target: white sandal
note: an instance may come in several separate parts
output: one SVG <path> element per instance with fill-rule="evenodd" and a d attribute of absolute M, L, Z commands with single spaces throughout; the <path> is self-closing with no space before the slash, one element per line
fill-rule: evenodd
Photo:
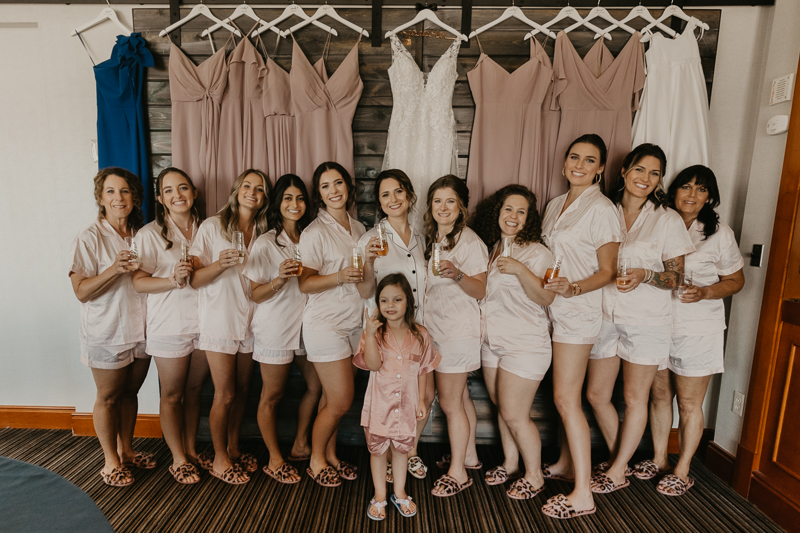
<path fill-rule="evenodd" d="M 385 512 L 383 517 L 380 516 L 380 511 L 388 505 L 386 500 L 379 502 L 372 498 L 368 507 L 367 514 L 368 518 L 374 521 L 383 521 L 385 518 Z M 372 515 L 369 511 L 373 506 L 377 509 L 379 514 L 377 517 Z"/>

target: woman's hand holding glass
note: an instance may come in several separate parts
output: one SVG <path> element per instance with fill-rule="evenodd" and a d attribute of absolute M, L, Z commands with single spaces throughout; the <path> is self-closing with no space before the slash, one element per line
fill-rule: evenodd
<path fill-rule="evenodd" d="M 572 285 L 569 279 L 565 277 L 556 277 L 549 280 L 544 278 L 544 288 L 559 294 L 565 298 L 571 298 L 573 293 Z"/>
<path fill-rule="evenodd" d="M 339 271 L 337 275 L 337 280 L 340 285 L 344 283 L 356 283 L 362 281 L 363 277 L 363 273 L 362 269 L 350 266 Z"/>
<path fill-rule="evenodd" d="M 222 270 L 225 270 L 231 267 L 239 264 L 239 254 L 238 250 L 234 249 L 227 249 L 221 251 L 219 255 L 219 263 Z"/>
<path fill-rule="evenodd" d="M 706 288 L 702 287 L 698 287 L 693 285 L 687 285 L 684 289 L 683 293 L 680 297 L 680 301 L 683 303 L 693 303 L 698 302 L 706 298 Z"/>
<path fill-rule="evenodd" d="M 378 237 L 373 237 L 367 242 L 366 249 L 366 254 L 365 261 L 371 264 L 373 264 L 376 258 L 380 256 L 379 251 L 383 249 L 381 245 L 381 242 Z"/>
<path fill-rule="evenodd" d="M 616 285 L 619 292 L 624 293 L 630 292 L 637 288 L 643 281 L 645 279 L 646 273 L 645 269 L 637 268 L 628 268 L 625 276 L 617 276 L 616 281 Z"/>
<path fill-rule="evenodd" d="M 176 263 L 173 272 L 176 280 L 180 287 L 183 287 L 188 282 L 190 277 L 193 270 L 192 261 L 191 263 L 191 257 L 189 261 L 180 261 Z"/>
<path fill-rule="evenodd" d="M 442 259 L 439 263 L 439 269 L 442 278 L 452 279 L 454 280 L 457 278 L 460 271 L 451 261 Z"/>
<path fill-rule="evenodd" d="M 138 263 L 132 264 L 130 261 L 130 250 L 121 250 L 117 255 L 114 263 L 114 267 L 115 273 L 120 274 L 125 274 L 134 271 L 138 269 Z"/>
<path fill-rule="evenodd" d="M 298 265 L 293 259 L 285 259 L 279 266 L 279 278 L 285 280 L 292 277 L 297 277 Z"/>
<path fill-rule="evenodd" d="M 501 256 L 496 259 L 497 268 L 502 274 L 506 274 L 518 276 L 523 273 L 526 268 L 524 265 L 511 257 Z"/>

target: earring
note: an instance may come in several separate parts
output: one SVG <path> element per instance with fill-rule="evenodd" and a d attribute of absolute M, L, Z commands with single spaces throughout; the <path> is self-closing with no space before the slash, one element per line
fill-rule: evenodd
<path fill-rule="evenodd" d="M 562 168 L 562 172 L 561 170 L 562 176 L 566 177 L 565 175 L 565 171 L 563 167 Z"/>
<path fill-rule="evenodd" d="M 595 175 L 595 179 L 593 179 L 593 184 L 599 183 L 601 181 L 602 177 L 602 173 L 598 173 Z"/>

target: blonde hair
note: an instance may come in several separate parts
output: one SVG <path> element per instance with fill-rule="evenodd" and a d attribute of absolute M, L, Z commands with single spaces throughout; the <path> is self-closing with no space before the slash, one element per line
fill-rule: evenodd
<path fill-rule="evenodd" d="M 220 228 L 223 235 L 227 240 L 231 241 L 234 231 L 239 231 L 239 214 L 240 208 L 238 200 L 238 193 L 246 176 L 250 174 L 255 174 L 261 177 L 264 184 L 265 192 L 265 196 L 263 204 L 258 210 L 254 218 L 255 230 L 254 238 L 268 231 L 267 212 L 270 202 L 270 197 L 272 190 L 272 186 L 270 181 L 264 172 L 253 169 L 248 169 L 239 175 L 232 186 L 228 202 L 218 213 L 220 220 Z"/>
<path fill-rule="evenodd" d="M 469 192 L 465 182 L 455 175 L 446 175 L 437 179 L 430 185 L 427 195 L 427 208 L 423 218 L 426 241 L 426 246 L 424 256 L 428 261 L 432 254 L 433 244 L 436 240 L 438 225 L 432 215 L 432 203 L 434 194 L 438 189 L 450 188 L 455 192 L 459 211 L 459 215 L 451 232 L 446 236 L 447 242 L 442 249 L 446 251 L 451 250 L 457 245 L 462 231 L 467 226 L 469 197 Z"/>

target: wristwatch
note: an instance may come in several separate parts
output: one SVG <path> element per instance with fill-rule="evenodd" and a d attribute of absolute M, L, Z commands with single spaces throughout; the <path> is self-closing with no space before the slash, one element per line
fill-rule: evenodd
<path fill-rule="evenodd" d="M 460 270 L 458 275 L 455 279 L 455 280 L 457 283 L 461 281 L 464 277 L 464 272 Z"/>

